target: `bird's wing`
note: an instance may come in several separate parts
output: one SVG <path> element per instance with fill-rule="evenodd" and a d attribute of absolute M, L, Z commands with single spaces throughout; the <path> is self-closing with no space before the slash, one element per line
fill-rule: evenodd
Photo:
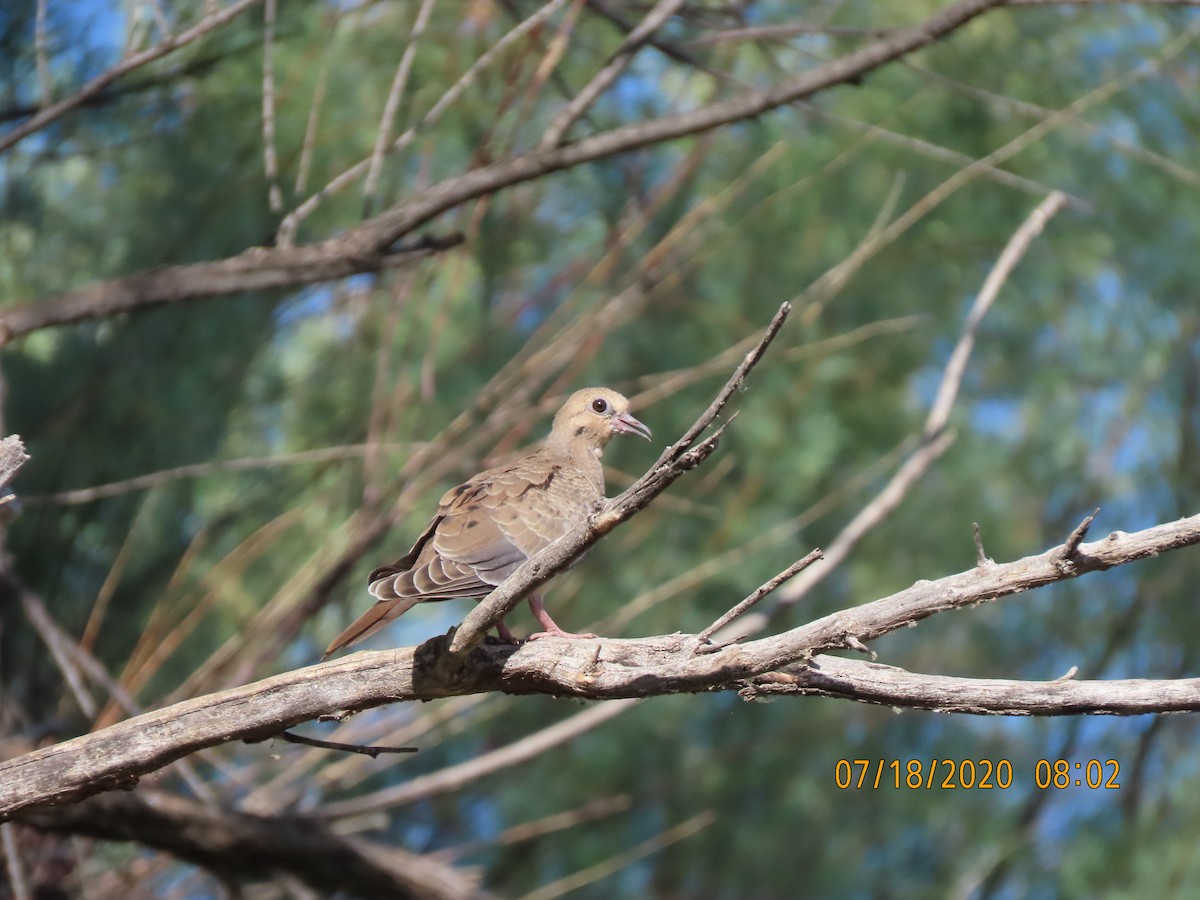
<path fill-rule="evenodd" d="M 561 473 L 561 466 L 535 454 L 510 465 L 489 470 L 447 492 L 440 502 L 438 515 L 407 556 L 371 574 L 371 592 L 382 600 L 419 595 L 421 600 L 484 596 L 523 562 L 553 541 L 575 522 L 574 507 L 565 510 L 557 491 L 550 490 Z"/>
<path fill-rule="evenodd" d="M 431 541 L 443 570 L 464 567 L 488 589 L 500 583 L 522 563 L 559 537 L 575 521 L 552 486 L 561 475 L 561 466 L 537 453 L 509 466 L 492 470 L 449 492 L 444 499 L 443 514 Z M 441 572 L 434 566 L 429 573 L 436 578 Z"/>
<path fill-rule="evenodd" d="M 513 464 L 487 471 L 445 493 L 436 517 L 407 554 L 391 565 L 372 571 L 370 591 L 379 601 L 340 635 L 326 651 L 326 655 L 366 638 L 419 602 L 485 596 L 523 562 L 561 536 L 586 515 L 587 499 L 573 495 L 588 490 L 586 479 L 575 478 L 559 464 L 537 453 Z"/>

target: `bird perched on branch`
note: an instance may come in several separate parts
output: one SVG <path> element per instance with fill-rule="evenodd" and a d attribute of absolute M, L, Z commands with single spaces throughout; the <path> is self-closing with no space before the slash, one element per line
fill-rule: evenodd
<path fill-rule="evenodd" d="M 595 504 L 604 497 L 604 482 L 600 456 L 614 434 L 634 434 L 649 440 L 651 431 L 629 413 L 630 403 L 623 395 L 605 388 L 588 388 L 574 393 L 555 416 L 550 436 L 540 448 L 513 463 L 487 470 L 448 491 L 442 498 L 434 519 L 405 556 L 370 573 L 370 592 L 378 601 L 331 643 L 324 656 L 365 639 L 418 603 L 456 598 L 480 599 L 488 594 L 522 563 L 585 521 Z M 530 595 L 528 604 L 544 631 L 530 636 L 595 637 L 564 632 L 546 612 L 540 594 Z M 503 621 L 497 626 L 503 640 L 515 640 Z"/>

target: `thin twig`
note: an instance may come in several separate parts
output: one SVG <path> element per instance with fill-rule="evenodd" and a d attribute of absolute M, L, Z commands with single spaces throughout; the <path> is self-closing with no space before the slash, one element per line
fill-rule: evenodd
<path fill-rule="evenodd" d="M 910 489 L 949 446 L 955 436 L 945 428 L 960 387 L 979 326 L 1016 264 L 1050 217 L 1062 208 L 1066 197 L 1056 190 L 1039 204 L 1012 236 L 988 276 L 968 315 L 959 339 L 944 370 L 941 382 L 922 429 L 922 442 L 879 494 L 856 515 L 828 547 L 826 553 L 827 565 L 812 570 L 780 592 L 776 610 L 798 601 L 815 587 L 844 560 L 863 537 L 872 530 L 898 506 Z M 766 624 L 765 620 L 755 624 L 760 628 Z"/>
<path fill-rule="evenodd" d="M 1021 259 L 1034 239 L 1041 233 L 1049 219 L 1063 208 L 1066 198 L 1062 192 L 1054 191 L 1041 202 L 1012 236 L 988 276 L 968 316 L 961 335 L 948 362 L 935 399 L 931 406 L 924 429 L 926 439 L 939 432 L 945 427 L 960 387 L 967 363 L 973 349 L 978 328 L 1016 265 Z"/>
<path fill-rule="evenodd" d="M 1064 561 L 1071 561 L 1100 511 L 1098 506 L 1094 512 L 1083 519 L 1071 532 L 1062 549 L 1062 557 Z"/>
<path fill-rule="evenodd" d="M 699 643 L 708 643 L 712 635 L 727 626 L 746 612 L 763 598 L 773 592 L 797 574 L 822 557 L 822 552 L 818 547 L 792 564 L 759 587 L 709 626 L 697 635 Z"/>
<path fill-rule="evenodd" d="M 23 123 L 0 137 L 0 154 L 85 102 L 122 76 L 159 59 L 226 24 L 263 0 L 236 0 L 230 6 L 199 21 L 196 25 L 145 50 L 127 57 L 95 77 L 74 93 L 53 104 L 42 109 Z"/>
<path fill-rule="evenodd" d="M 378 447 L 368 443 L 314 449 L 262 457 L 246 457 L 206 463 L 190 464 L 91 487 L 69 490 L 47 495 L 35 495 L 21 498 L 29 506 L 74 505 L 87 503 L 138 490 L 153 488 L 180 480 L 206 477 L 217 473 L 253 471 L 288 466 L 354 459 L 368 455 Z"/>
<path fill-rule="evenodd" d="M 666 462 L 670 458 L 677 458 L 679 451 L 690 446 L 691 442 L 712 424 L 735 392 L 742 388 L 747 377 L 763 356 L 783 325 L 791 311 L 791 304 L 785 303 L 779 307 L 758 343 L 749 351 L 709 406 L 684 434 L 664 455 L 659 462 Z"/>
<path fill-rule="evenodd" d="M 427 128 L 438 120 L 447 108 L 451 105 L 474 83 L 479 73 L 489 65 L 509 46 L 539 26 L 569 1 L 567 0 L 550 0 L 544 6 L 516 25 L 475 61 L 439 99 L 416 126 L 409 128 L 392 142 L 388 152 L 396 152 L 408 146 L 414 139 L 419 129 Z M 354 164 L 333 178 L 323 187 L 300 204 L 286 216 L 280 226 L 277 239 L 280 246 L 291 246 L 300 224 L 311 215 L 325 198 L 342 190 L 371 166 L 371 156 Z"/>
<path fill-rule="evenodd" d="M 159 30 L 159 39 L 164 39 L 169 36 L 171 29 L 170 23 L 160 0 L 148 0 L 147 5 L 150 9 L 151 14 Z"/>
<path fill-rule="evenodd" d="M 270 212 L 277 215 L 283 211 L 283 197 L 279 186 L 275 131 L 275 113 L 273 59 L 276 19 L 276 0 L 264 0 L 264 22 L 262 76 L 262 118 L 264 173 L 268 186 L 268 204 Z"/>
<path fill-rule="evenodd" d="M 983 544 L 981 528 L 978 522 L 973 522 L 972 526 L 976 555 L 977 566 L 984 567 L 992 562 L 987 556 Z"/>
<path fill-rule="evenodd" d="M 331 52 L 334 42 L 329 40 L 323 50 L 321 63 L 318 70 L 298 164 L 294 192 L 298 196 L 306 190 L 315 149 L 316 136 L 320 119 L 321 108 L 326 95 Z"/>
<path fill-rule="evenodd" d="M 520 900 L 552 900 L 622 870 L 637 861 L 666 847 L 692 836 L 715 822 L 718 816 L 711 810 L 706 810 L 677 825 L 599 863 L 544 885 L 523 896 Z"/>
<path fill-rule="evenodd" d="M 650 469 L 629 488 L 616 497 L 603 503 L 600 509 L 584 524 L 561 538 L 522 565 L 470 611 L 456 631 L 449 647 L 450 655 L 462 655 L 476 646 L 490 630 L 528 594 L 564 570 L 588 547 L 643 508 L 686 471 L 696 467 L 713 451 L 726 424 L 705 440 L 693 447 L 695 439 L 712 425 L 732 395 L 743 386 L 747 377 L 766 351 L 791 311 L 791 305 L 785 302 L 773 317 L 757 346 L 750 351 L 708 407 L 678 441 L 667 447 Z"/>
<path fill-rule="evenodd" d="M 967 154 L 915 137 L 886 128 L 876 123 L 871 123 L 834 113 L 820 104 L 806 102 L 799 105 L 811 115 L 876 137 L 884 142 L 910 150 L 932 159 L 955 164 L 961 167 L 972 164 L 975 160 Z M 1043 197 L 1054 188 L 994 166 L 989 166 L 981 171 L 982 176 L 995 182 L 1021 191 Z M 1068 205 L 1083 212 L 1094 211 L 1094 204 L 1084 198 L 1067 194 Z"/>
<path fill-rule="evenodd" d="M 490 848 L 506 846 L 537 838 L 625 811 L 632 807 L 632 798 L 627 794 L 618 794 L 614 796 L 602 796 L 575 809 L 549 815 L 533 821 L 524 822 L 508 827 L 492 838 L 476 840 L 442 849 L 429 855 L 438 860 L 451 860 Z"/>
<path fill-rule="evenodd" d="M 375 758 L 382 754 L 407 754 L 419 752 L 419 748 L 353 744 L 317 739 L 301 735 L 285 730 L 276 736 L 285 742 L 318 748 L 360 754 Z M 255 740 L 247 743 L 259 742 Z"/>
<path fill-rule="evenodd" d="M 1105 129 L 1088 121 L 1081 116 L 1076 116 L 1070 125 L 1087 136 L 1097 138 L 1109 144 L 1119 153 L 1151 166 L 1191 187 L 1200 186 L 1200 172 L 1141 145 L 1108 133 Z M 902 65 L 926 78 L 959 94 L 982 100 L 991 105 L 1001 107 L 1006 113 L 1011 112 L 1041 120 L 1056 114 L 1057 110 L 1051 109 L 1006 95 L 998 94 L 976 86 L 964 83 L 906 59 Z"/>
<path fill-rule="evenodd" d="M 36 67 L 41 107 L 46 108 L 52 101 L 52 86 L 47 55 L 47 0 L 37 0 L 35 24 L 35 47 Z"/>
<path fill-rule="evenodd" d="M 410 275 L 395 280 L 390 287 L 391 296 L 387 304 L 375 354 L 375 367 L 366 432 L 366 450 L 362 462 L 363 507 L 372 508 L 379 502 L 383 492 L 381 463 L 385 446 L 380 436 L 386 433 L 396 411 L 386 400 L 393 400 L 404 392 L 403 377 L 394 388 L 391 373 L 392 357 L 396 353 L 395 336 L 399 324 L 406 310 L 414 288 L 414 278 Z"/>
<path fill-rule="evenodd" d="M 87 688 L 70 651 L 70 639 L 58 629 L 39 598 L 8 575 L 3 576 L 10 584 L 5 588 L 16 594 L 26 617 L 50 652 L 53 659 L 80 710 L 90 719 L 97 714 L 97 704 Z"/>
<path fill-rule="evenodd" d="M 16 825 L 7 822 L 0 824 L 0 846 L 4 850 L 5 868 L 13 900 L 33 900 L 33 896 L 19 851 L 16 838 Z"/>
<path fill-rule="evenodd" d="M 9 435 L 0 441 L 0 489 L 6 487 L 16 475 L 19 470 L 30 458 L 19 435 Z"/>
<path fill-rule="evenodd" d="M 686 0 L 659 0 L 643 20 L 626 38 L 614 56 L 563 109 L 547 129 L 539 145 L 539 149 L 549 149 L 559 145 L 570 128 L 619 76 L 627 67 L 637 53 L 663 24 L 677 12 Z"/>
<path fill-rule="evenodd" d="M 638 705 L 641 700 L 625 699 L 591 706 L 558 722 L 527 735 L 512 743 L 448 767 L 363 796 L 323 804 L 312 813 L 321 818 L 342 819 L 386 809 L 391 810 L 433 797 L 459 790 L 466 784 L 531 760 L 594 729 Z"/>
<path fill-rule="evenodd" d="M 408 41 L 394 77 L 385 105 L 372 154 L 364 187 L 364 196 L 368 215 L 373 212 L 383 161 L 391 136 L 402 98 L 406 88 L 418 43 L 425 31 L 433 6 L 433 0 L 424 0 L 419 8 Z"/>

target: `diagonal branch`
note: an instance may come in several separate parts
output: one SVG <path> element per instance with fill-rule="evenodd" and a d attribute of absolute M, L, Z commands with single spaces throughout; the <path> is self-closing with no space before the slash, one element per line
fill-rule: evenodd
<path fill-rule="evenodd" d="M 735 391 L 741 388 L 752 369 L 759 362 L 791 311 L 791 305 L 785 302 L 775 314 L 757 345 L 749 352 L 710 405 L 677 442 L 666 448 L 652 467 L 623 493 L 604 502 L 588 522 L 563 537 L 522 565 L 467 614 L 454 636 L 449 648 L 452 654 L 462 654 L 474 648 L 492 628 L 526 596 L 566 569 L 599 539 L 645 507 L 686 471 L 693 469 L 714 451 L 727 422 L 701 443 L 692 446 L 697 437 L 713 423 Z"/>
<path fill-rule="evenodd" d="M 806 667 L 754 677 L 739 693 L 746 699 L 783 694 L 837 698 L 867 703 L 944 712 L 983 715 L 1061 716 L 1086 714 L 1135 715 L 1150 712 L 1196 711 L 1200 694 L 1200 678 L 1165 680 L 1128 679 L 1079 681 L 1061 678 L 1049 681 L 1023 681 L 1003 679 L 983 679 L 921 674 L 878 663 L 819 655 Z"/>
<path fill-rule="evenodd" d="M 920 24 L 893 33 L 873 43 L 778 84 L 684 112 L 644 122 L 626 125 L 558 148 L 523 155 L 455 176 L 363 224 L 352 233 L 369 247 L 384 246 L 458 204 L 543 175 L 662 142 L 679 139 L 751 118 L 837 85 L 860 81 L 867 73 L 941 39 L 1006 0 L 959 0 Z"/>
<path fill-rule="evenodd" d="M 534 759 L 550 749 L 573 740 L 634 707 L 640 700 L 627 699 L 591 706 L 561 721 L 525 736 L 514 742 L 458 763 L 374 792 L 368 795 L 323 804 L 313 812 L 321 819 L 342 819 L 382 810 L 393 810 L 439 795 L 453 792 L 476 780 Z"/>
<path fill-rule="evenodd" d="M 549 149 L 559 145 L 570 128 L 586 111 L 617 79 L 632 61 L 637 52 L 648 42 L 656 30 L 675 14 L 686 0 L 659 0 L 646 17 L 627 37 L 615 55 L 566 106 L 550 125 L 539 144 L 539 149 Z"/>
<path fill-rule="evenodd" d="M 393 267 L 412 257 L 390 251 L 395 243 L 435 217 L 463 203 L 548 174 L 664 142 L 680 139 L 754 117 L 838 85 L 860 81 L 867 73 L 941 39 L 1006 0 L 959 0 L 916 26 L 890 33 L 878 41 L 768 88 L 747 93 L 682 113 L 620 127 L 567 145 L 516 156 L 451 177 L 333 239 L 312 245 L 253 248 L 228 259 L 166 268 L 84 287 L 72 292 L 21 306 L 0 315 L 0 345 L 38 329 L 167 303 L 259 289 L 300 285 Z M 243 0 L 223 13 L 249 4 Z"/>
<path fill-rule="evenodd" d="M 166 267 L 108 281 L 99 282 L 55 296 L 0 312 L 0 346 L 40 329 L 101 317 L 105 317 L 170 303 L 245 291 L 253 291 L 307 284 L 403 266 L 462 244 L 464 237 L 456 233 L 440 237 L 424 238 L 407 247 L 364 251 L 341 238 L 320 244 L 289 248 L 254 248 L 224 260 Z"/>
<path fill-rule="evenodd" d="M 44 128 L 78 106 L 83 105 L 121 77 L 163 57 L 226 24 L 263 0 L 238 0 L 225 9 L 206 16 L 189 29 L 167 38 L 145 50 L 129 56 L 98 75 L 74 93 L 53 104 L 44 107 L 25 122 L 0 137 L 0 153 L 3 153 L 28 136 Z"/>
<path fill-rule="evenodd" d="M 21 438 L 17 435 L 10 435 L 0 440 L 0 489 L 6 487 L 16 475 L 19 470 L 30 458 L 26 452 Z"/>
<path fill-rule="evenodd" d="M 1046 224 L 1066 203 L 1065 195 L 1055 190 L 1038 205 L 1012 235 L 987 277 L 970 311 L 948 361 L 923 427 L 920 444 L 904 462 L 877 496 L 848 523 L 826 550 L 827 565 L 801 575 L 779 593 L 777 605 L 771 615 L 805 597 L 845 559 L 859 542 L 897 507 L 914 484 L 921 479 L 954 440 L 954 433 L 947 430 L 949 417 L 961 386 L 979 327 L 1015 267 Z M 743 622 L 761 628 L 767 622 L 761 619 L 755 623 Z"/>
<path fill-rule="evenodd" d="M 208 869 L 220 876 L 262 880 L 289 873 L 323 894 L 383 898 L 441 898 L 445 900 L 463 900 L 488 897 L 470 877 L 445 863 L 355 837 L 351 839 L 334 834 L 317 822 L 299 818 L 261 816 L 214 809 L 159 791 L 144 794 L 111 794 L 68 807 L 46 809 L 22 818 L 23 822 L 40 830 L 117 841 L 130 841 L 165 852 Z"/>
<path fill-rule="evenodd" d="M 418 44 L 426 29 L 433 5 L 432 0 L 423 0 L 417 12 L 408 42 L 403 53 L 386 100 L 383 114 L 377 133 L 364 188 L 364 197 L 369 205 L 374 204 L 378 185 L 382 172 L 384 157 L 391 139 L 391 134 L 410 75 Z"/>

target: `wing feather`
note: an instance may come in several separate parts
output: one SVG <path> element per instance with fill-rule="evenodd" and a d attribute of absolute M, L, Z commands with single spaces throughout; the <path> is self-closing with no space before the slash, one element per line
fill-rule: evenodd
<path fill-rule="evenodd" d="M 419 602 L 484 597 L 519 566 L 583 520 L 593 502 L 603 496 L 603 485 L 585 472 L 575 472 L 540 451 L 512 465 L 489 470 L 446 492 L 440 502 L 437 515 L 409 552 L 390 565 L 372 571 L 369 590 L 379 601 L 332 643 L 325 655 L 366 638 Z"/>

